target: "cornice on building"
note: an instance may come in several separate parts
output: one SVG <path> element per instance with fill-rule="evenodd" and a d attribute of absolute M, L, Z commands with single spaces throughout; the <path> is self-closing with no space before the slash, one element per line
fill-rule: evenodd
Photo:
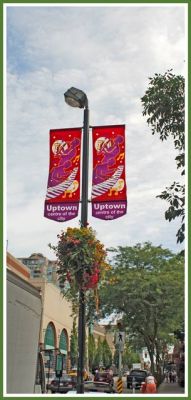
<path fill-rule="evenodd" d="M 23 264 L 23 263 L 13 256 L 8 252 L 7 253 L 7 268 L 8 268 L 13 271 L 18 275 L 22 277 L 24 279 L 29 280 L 30 276 L 30 269 Z"/>

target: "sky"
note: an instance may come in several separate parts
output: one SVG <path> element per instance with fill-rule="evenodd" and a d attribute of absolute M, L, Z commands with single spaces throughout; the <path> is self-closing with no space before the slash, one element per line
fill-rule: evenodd
<path fill-rule="evenodd" d="M 46 193 L 49 167 L 49 129 L 79 127 L 83 125 L 83 110 L 70 107 L 64 101 L 64 92 L 73 85 L 87 93 L 90 111 L 90 126 L 121 124 L 126 124 L 126 176 L 128 199 L 127 215 L 112 221 L 104 221 L 91 217 L 91 204 L 89 204 L 88 219 L 89 223 L 95 230 L 98 238 L 106 247 L 129 246 L 149 241 L 156 246 L 160 245 L 175 252 L 180 251 L 184 245 L 176 244 L 176 233 L 180 225 L 180 221 L 167 222 L 163 216 L 169 204 L 155 197 L 175 181 L 181 181 L 180 173 L 176 170 L 175 153 L 172 140 L 161 142 L 158 135 L 152 135 L 144 117 L 140 99 L 144 94 L 149 82 L 148 78 L 157 73 L 162 74 L 172 68 L 175 74 L 185 75 L 187 62 L 185 5 L 146 5 L 80 6 L 72 6 L 36 6 L 24 6 L 8 5 L 6 23 L 6 127 L 5 132 L 6 154 L 6 237 L 7 249 L 14 257 L 28 257 L 35 252 L 41 253 L 50 259 L 55 259 L 55 254 L 48 247 L 48 243 L 57 244 L 57 234 L 69 226 L 79 227 L 80 213 L 78 217 L 70 221 L 61 223 L 44 218 L 44 202 Z M 89 186 L 89 199 L 91 195 L 92 170 L 91 155 L 92 150 L 90 141 Z"/>

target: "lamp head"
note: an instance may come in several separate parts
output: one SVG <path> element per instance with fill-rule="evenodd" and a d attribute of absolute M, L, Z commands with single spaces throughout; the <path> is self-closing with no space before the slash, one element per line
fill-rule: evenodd
<path fill-rule="evenodd" d="M 87 108 L 88 104 L 87 96 L 86 95 L 82 90 L 72 87 L 71 88 L 67 90 L 64 94 L 66 103 L 71 106 L 74 107 L 83 108 Z"/>

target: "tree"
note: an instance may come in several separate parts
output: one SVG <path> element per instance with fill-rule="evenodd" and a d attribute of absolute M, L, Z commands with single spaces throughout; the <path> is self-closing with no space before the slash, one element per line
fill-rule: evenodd
<path fill-rule="evenodd" d="M 145 347 L 147 347 L 151 362 L 151 369 L 154 373 L 154 356 L 156 357 L 157 369 L 161 361 L 161 351 L 164 341 L 169 342 L 169 334 L 174 332 L 182 322 L 184 311 L 184 258 L 180 255 L 176 255 L 160 246 L 154 246 L 147 242 L 143 244 L 138 244 L 133 247 L 118 247 L 113 262 L 113 268 L 108 274 L 108 281 L 111 283 L 103 285 L 100 295 L 101 305 L 103 316 L 107 316 L 115 310 L 116 314 L 122 316 L 123 325 L 127 327 L 129 335 L 142 341 Z"/>
<path fill-rule="evenodd" d="M 122 363 L 123 367 L 128 367 L 128 369 L 131 369 L 133 363 L 140 363 L 140 360 L 139 353 L 135 351 L 132 347 L 131 348 L 127 342 L 124 349 L 124 350 L 122 354 Z M 118 369 L 119 365 L 119 352 L 118 348 L 115 349 L 114 358 L 114 363 Z"/>
<path fill-rule="evenodd" d="M 74 318 L 73 323 L 72 332 L 71 330 L 70 345 L 70 354 L 71 366 L 72 368 L 77 366 L 78 348 L 78 342 L 77 331 L 76 322 L 76 318 Z"/>
<path fill-rule="evenodd" d="M 172 137 L 174 142 L 174 146 L 178 153 L 175 159 L 178 169 L 181 169 L 181 175 L 184 175 L 185 157 L 185 81 L 183 76 L 172 74 L 172 70 L 168 70 L 164 75 L 159 74 L 155 74 L 153 78 L 149 78 L 149 86 L 141 100 L 143 107 L 143 115 L 148 116 L 147 123 L 152 129 L 152 134 L 157 133 L 162 141 L 166 140 L 170 137 Z M 177 233 L 177 242 L 183 242 L 185 228 L 184 224 L 185 212 L 185 186 L 175 181 L 171 186 L 166 188 L 158 197 L 167 201 L 170 205 L 168 209 L 165 213 L 165 219 L 170 221 L 178 217 L 181 217 L 181 226 Z"/>
<path fill-rule="evenodd" d="M 96 353 L 96 349 L 95 340 L 93 334 L 89 333 L 88 340 L 88 353 L 89 365 L 89 369 L 92 370 L 94 366 L 95 368 L 96 366 L 94 361 Z"/>
<path fill-rule="evenodd" d="M 107 341 L 106 338 L 105 338 L 102 343 L 102 349 L 103 363 L 106 368 L 111 366 L 112 364 L 112 353 L 109 346 Z"/>
<path fill-rule="evenodd" d="M 131 347 L 128 346 L 128 343 L 124 350 L 122 358 L 122 362 L 124 366 L 128 366 L 129 370 L 130 368 L 131 370 L 133 362 L 134 363 L 140 363 L 140 358 L 139 353 L 134 351 Z"/>
<path fill-rule="evenodd" d="M 103 361 L 103 352 L 102 343 L 100 338 L 99 336 L 98 340 L 95 356 L 94 363 L 96 367 L 100 367 L 99 366 Z"/>
<path fill-rule="evenodd" d="M 119 368 L 119 350 L 117 349 L 115 349 L 114 355 L 114 359 L 113 360 L 116 367 Z"/>

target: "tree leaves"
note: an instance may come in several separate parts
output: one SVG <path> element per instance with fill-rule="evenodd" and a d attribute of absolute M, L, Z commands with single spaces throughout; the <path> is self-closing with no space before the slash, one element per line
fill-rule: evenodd
<path fill-rule="evenodd" d="M 184 312 L 184 258 L 180 255 L 175 255 L 167 249 L 164 249 L 160 246 L 154 246 L 150 243 L 145 243 L 141 245 L 138 244 L 132 247 L 118 247 L 118 250 L 113 260 L 114 267 L 109 273 L 108 279 L 113 279 L 113 285 L 103 285 L 100 293 L 101 305 L 103 316 L 114 311 L 122 316 L 123 322 L 127 327 L 130 335 L 135 335 L 144 341 L 145 346 L 147 346 L 149 353 L 152 357 L 156 351 L 155 345 L 156 339 L 159 344 L 166 337 L 168 341 L 168 334 L 172 332 L 182 323 Z"/>
<path fill-rule="evenodd" d="M 76 318 L 74 318 L 73 323 L 73 325 L 70 338 L 70 353 L 71 367 L 75 367 L 77 366 L 78 352 L 78 339 L 76 323 Z"/>
<path fill-rule="evenodd" d="M 173 183 L 173 184 L 159 195 L 156 197 L 158 197 L 164 200 L 167 200 L 170 204 L 169 208 L 166 210 L 165 215 L 165 219 L 169 221 L 170 222 L 174 219 L 178 217 L 181 217 L 181 226 L 178 231 L 176 235 L 177 237 L 177 242 L 183 243 L 184 239 L 184 233 L 185 227 L 184 229 L 185 209 L 185 186 L 180 184 L 176 182 Z"/>
<path fill-rule="evenodd" d="M 94 361 L 96 352 L 96 348 L 95 339 L 93 335 L 94 334 L 89 334 L 88 337 L 88 358 L 90 370 L 92 369 L 94 365 Z"/>
<path fill-rule="evenodd" d="M 148 116 L 147 123 L 151 128 L 152 135 L 158 133 L 161 141 L 167 140 L 171 136 L 174 141 L 174 147 L 179 153 L 175 158 L 177 169 L 181 169 L 181 175 L 185 174 L 184 168 L 185 164 L 185 81 L 183 76 L 173 74 L 170 69 L 163 75 L 155 73 L 154 77 L 149 77 L 149 86 L 141 100 L 143 107 L 143 116 Z M 165 217 L 169 222 L 178 217 L 184 215 L 184 198 L 176 199 L 172 199 L 172 194 L 171 192 L 172 188 L 166 188 L 166 191 L 162 192 L 158 197 L 167 201 L 171 204 L 165 215 Z M 176 235 L 177 237 L 177 242 L 183 242 L 184 238 L 184 228 L 182 224 Z M 183 193 L 183 186 L 180 191 Z"/>

